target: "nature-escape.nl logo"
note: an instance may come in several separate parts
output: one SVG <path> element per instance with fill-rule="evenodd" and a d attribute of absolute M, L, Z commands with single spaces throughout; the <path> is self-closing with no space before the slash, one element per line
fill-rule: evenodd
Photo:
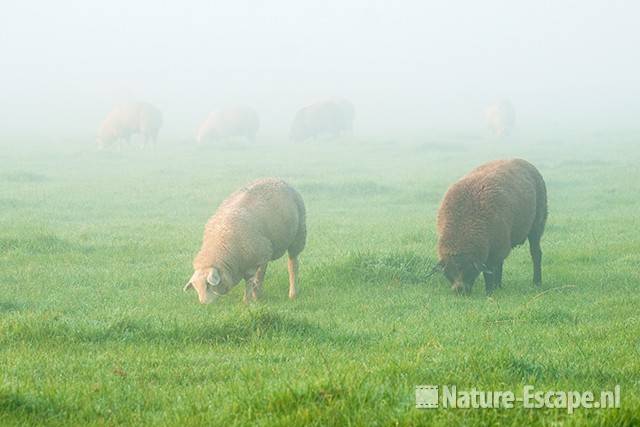
<path fill-rule="evenodd" d="M 479 409 L 500 408 L 509 409 L 519 405 L 527 409 L 550 408 L 566 409 L 569 414 L 578 408 L 595 409 L 620 408 L 620 386 L 616 384 L 613 390 L 604 390 L 597 393 L 590 391 L 576 391 L 536 390 L 534 386 L 528 385 L 524 386 L 521 393 L 517 394 L 512 391 L 486 391 L 473 388 L 469 390 L 458 390 L 456 385 L 443 385 L 441 392 L 438 385 L 418 385 L 415 390 L 416 398 L 416 408 L 423 409 L 448 408 L 464 408 Z"/>

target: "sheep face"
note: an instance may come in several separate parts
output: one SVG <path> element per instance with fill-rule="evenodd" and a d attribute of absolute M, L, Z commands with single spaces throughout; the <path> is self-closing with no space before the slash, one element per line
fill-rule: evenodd
<path fill-rule="evenodd" d="M 473 261 L 469 257 L 462 255 L 454 256 L 442 261 L 444 275 L 448 279 L 452 286 L 452 291 L 462 294 L 468 294 L 470 293 L 474 283 L 481 271 Z"/>
<path fill-rule="evenodd" d="M 198 295 L 199 302 L 202 304 L 208 304 L 214 301 L 218 297 L 227 293 L 230 288 L 224 284 L 217 268 L 206 268 L 208 269 L 196 270 L 189 281 L 184 288 L 185 292 L 191 289 L 195 289 Z"/>

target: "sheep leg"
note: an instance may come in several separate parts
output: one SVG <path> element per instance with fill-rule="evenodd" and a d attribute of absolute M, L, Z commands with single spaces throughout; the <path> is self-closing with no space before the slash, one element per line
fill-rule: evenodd
<path fill-rule="evenodd" d="M 496 264 L 496 266 L 493 271 L 494 273 L 494 287 L 497 288 L 501 288 L 502 286 L 502 279 L 503 265 L 503 261 L 500 261 L 500 262 Z"/>
<path fill-rule="evenodd" d="M 483 275 L 485 283 L 485 291 L 487 296 L 492 294 L 491 293 L 493 292 L 493 288 L 494 276 L 493 272 L 483 272 Z"/>
<path fill-rule="evenodd" d="M 252 296 L 255 301 L 260 297 L 261 293 L 262 286 L 267 268 L 267 264 L 266 263 L 261 266 L 257 270 L 253 280 L 254 284 L 252 292 Z"/>
<path fill-rule="evenodd" d="M 297 257 L 289 256 L 288 262 L 289 282 L 289 299 L 295 299 L 297 294 L 296 285 L 296 280 L 298 273 L 298 267 L 299 265 Z"/>
<path fill-rule="evenodd" d="M 529 242 L 530 252 L 533 263 L 533 280 L 535 285 L 539 287 L 541 284 L 542 279 L 541 274 L 541 267 L 542 253 L 540 245 L 540 239 L 535 236 L 529 235 Z"/>
<path fill-rule="evenodd" d="M 251 300 L 251 295 L 254 287 L 252 279 L 249 279 L 245 278 L 245 288 L 243 298 L 243 303 L 245 304 L 249 304 Z"/>

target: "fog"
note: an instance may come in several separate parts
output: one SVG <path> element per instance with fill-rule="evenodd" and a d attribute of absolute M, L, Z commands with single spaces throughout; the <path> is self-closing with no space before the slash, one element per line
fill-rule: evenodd
<path fill-rule="evenodd" d="M 364 0 L 311 2 L 289 1 L 260 2 L 255 0 L 190 2 L 122 1 L 4 1 L 0 18 L 0 133 L 2 144 L 19 135 L 62 140 L 75 137 L 93 143 L 98 124 L 115 104 L 128 100 L 144 100 L 159 106 L 166 118 L 160 141 L 185 141 L 193 137 L 196 127 L 209 111 L 226 105 L 249 104 L 259 111 L 262 124 L 260 138 L 286 139 L 292 116 L 299 107 L 326 96 L 345 96 L 357 106 L 356 133 L 362 137 L 414 133 L 433 130 L 483 132 L 483 108 L 493 100 L 507 98 L 516 106 L 519 128 L 550 131 L 559 127 L 588 131 L 595 130 L 637 129 L 640 106 L 639 3 L 631 1 L 501 2 L 401 2 Z"/>

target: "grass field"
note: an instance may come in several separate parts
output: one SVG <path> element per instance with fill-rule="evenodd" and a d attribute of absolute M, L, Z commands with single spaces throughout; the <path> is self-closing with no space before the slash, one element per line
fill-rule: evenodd
<path fill-rule="evenodd" d="M 96 152 L 91 144 L 5 141 L 0 157 L 0 425 L 325 425 L 523 425 L 640 425 L 640 134 L 567 136 L 554 139 L 520 136 L 516 141 L 494 142 L 463 135 L 294 146 L 269 144 L 202 149 L 168 144 L 153 151 Z M 479 280 L 471 297 L 455 297 L 442 276 L 427 277 L 435 258 L 435 213 L 448 184 L 487 159 L 524 157 L 539 167 L 548 185 L 550 214 L 543 242 L 543 288 L 533 289 L 531 261 L 526 247 L 515 249 L 505 263 L 504 287 L 488 299 Z M 253 178 L 279 175 L 296 187 L 305 199 L 308 213 L 308 242 L 302 257 L 298 300 L 289 302 L 285 259 L 270 264 L 262 301 L 248 306 L 242 305 L 242 284 L 214 305 L 200 306 L 194 293 L 181 292 L 192 271 L 191 262 L 200 245 L 204 223 L 227 194 Z M 415 386 L 420 384 L 456 384 L 458 389 L 513 390 L 518 394 L 527 383 L 541 390 L 606 390 L 621 385 L 621 409 L 579 409 L 571 416 L 563 409 L 415 409 Z"/>

